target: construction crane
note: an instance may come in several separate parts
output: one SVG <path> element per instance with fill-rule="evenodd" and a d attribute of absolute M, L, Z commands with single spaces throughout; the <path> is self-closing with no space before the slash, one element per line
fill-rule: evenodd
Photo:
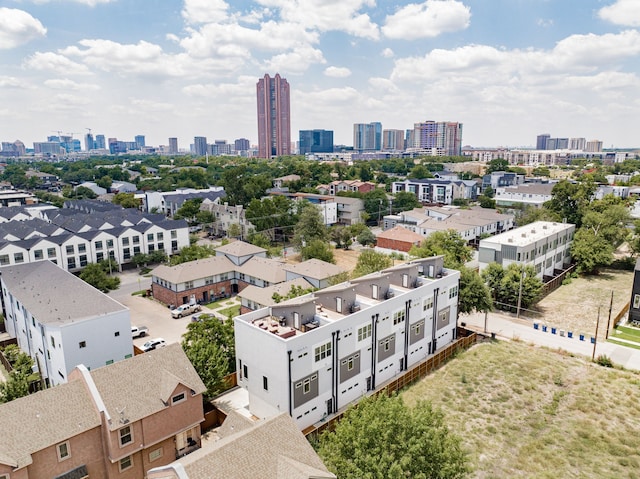
<path fill-rule="evenodd" d="M 92 129 L 87 127 L 85 127 L 86 131 L 87 129 L 90 135 L 92 134 Z"/>
<path fill-rule="evenodd" d="M 51 132 L 53 132 L 57 133 L 58 141 L 62 141 L 60 139 L 62 135 L 63 132 L 60 130 L 51 130 Z"/>

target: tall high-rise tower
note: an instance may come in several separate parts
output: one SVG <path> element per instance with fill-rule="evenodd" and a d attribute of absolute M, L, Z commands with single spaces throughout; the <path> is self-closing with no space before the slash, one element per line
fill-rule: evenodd
<path fill-rule="evenodd" d="M 257 84 L 258 143 L 259 149 L 259 158 L 269 158 L 274 156 L 287 155 L 291 154 L 290 111 L 290 90 L 288 82 L 277 73 L 273 79 L 267 73 Z"/>

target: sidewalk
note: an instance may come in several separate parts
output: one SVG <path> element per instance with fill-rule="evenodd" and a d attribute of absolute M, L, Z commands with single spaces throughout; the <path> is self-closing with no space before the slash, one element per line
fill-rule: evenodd
<path fill-rule="evenodd" d="M 496 312 L 489 312 L 487 319 L 487 334 L 495 333 L 497 337 L 510 340 L 517 339 L 529 343 L 554 349 L 559 349 L 591 358 L 594 350 L 594 345 L 590 341 L 591 336 L 586 336 L 582 342 L 576 334 L 571 338 L 551 333 L 551 327 L 545 333 L 540 329 L 534 329 L 532 320 L 516 319 L 507 314 Z M 640 350 L 630 348 L 604 341 L 601 337 L 595 345 L 595 358 L 599 355 L 606 355 L 616 364 L 629 369 L 640 370 Z M 460 314 L 459 322 L 465 322 L 468 328 L 480 332 L 484 332 L 485 317 L 484 313 L 473 313 L 468 315 Z"/>

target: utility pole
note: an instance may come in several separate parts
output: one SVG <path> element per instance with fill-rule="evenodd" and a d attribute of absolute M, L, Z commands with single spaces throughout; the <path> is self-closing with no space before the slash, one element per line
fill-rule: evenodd
<path fill-rule="evenodd" d="M 517 314 L 516 318 L 519 319 L 521 307 L 522 292 L 523 286 L 523 281 L 525 270 L 525 269 L 524 265 L 522 265 L 519 287 L 518 301 L 517 304 Z"/>
<path fill-rule="evenodd" d="M 608 339 L 608 337 L 610 329 L 610 324 L 612 311 L 613 303 L 613 299 L 614 291 L 612 290 L 608 317 L 607 326 L 605 337 L 605 339 Z"/>
<path fill-rule="evenodd" d="M 593 346 L 592 359 L 593 362 L 595 358 L 596 347 L 597 341 L 597 337 L 599 325 L 600 315 L 600 305 L 598 308 L 598 312 L 596 328 Z"/>

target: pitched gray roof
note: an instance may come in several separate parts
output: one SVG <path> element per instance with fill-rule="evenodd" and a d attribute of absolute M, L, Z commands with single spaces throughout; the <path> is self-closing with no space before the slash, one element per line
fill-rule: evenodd
<path fill-rule="evenodd" d="M 0 436 L 0 463 L 19 468 L 32 464 L 31 454 L 50 446 L 64 441 L 81 433 L 100 426 L 101 421 L 85 385 L 80 381 L 73 381 L 0 405 L 0 422 L 2 429 Z"/>
<path fill-rule="evenodd" d="M 215 250 L 221 254 L 226 254 L 238 257 L 247 256 L 247 255 L 263 253 L 267 251 L 265 249 L 243 241 L 235 241 L 225 245 L 221 246 Z"/>
<path fill-rule="evenodd" d="M 175 343 L 162 348 L 118 362 L 108 366 L 92 370 L 90 374 L 102 398 L 106 408 L 112 418 L 120 418 L 120 412 L 124 410 L 123 416 L 131 422 L 136 421 L 164 409 L 176 387 L 181 383 L 199 395 L 205 392 L 206 388 L 179 344 Z M 117 429 L 121 424 L 114 420 L 110 426 L 111 430 Z"/>
<path fill-rule="evenodd" d="M 252 479 L 256 478 L 267 479 L 322 479 L 337 478 L 326 467 L 288 414 L 284 413 L 257 423 L 252 428 L 245 428 L 234 434 L 224 437 L 218 441 L 209 443 L 201 449 L 180 459 L 177 463 L 182 465 L 189 479 Z"/>
<path fill-rule="evenodd" d="M 346 270 L 334 264 L 317 259 L 310 259 L 301 263 L 295 264 L 288 264 L 283 268 L 287 271 L 309 278 L 323 280 L 345 272 Z"/>
<path fill-rule="evenodd" d="M 22 303 L 27 310 L 42 323 L 55 324 L 63 324 L 76 322 L 101 316 L 107 314 L 123 311 L 128 311 L 126 307 L 72 274 L 62 269 L 48 260 L 1 267 L 0 273 L 4 282 L 15 298 Z"/>
<path fill-rule="evenodd" d="M 282 296 L 286 296 L 294 285 L 301 288 L 306 289 L 312 288 L 312 286 L 306 279 L 299 277 L 292 280 L 284 282 L 267 287 L 264 288 L 253 285 L 248 286 L 238 293 L 239 297 L 244 298 L 250 301 L 253 301 L 262 306 L 271 306 L 277 303 L 273 299 L 273 295 L 276 293 Z"/>
<path fill-rule="evenodd" d="M 238 267 L 224 256 L 215 256 L 179 264 L 174 266 L 158 265 L 151 273 L 152 275 L 174 284 L 178 284 L 228 272 L 235 271 Z"/>

